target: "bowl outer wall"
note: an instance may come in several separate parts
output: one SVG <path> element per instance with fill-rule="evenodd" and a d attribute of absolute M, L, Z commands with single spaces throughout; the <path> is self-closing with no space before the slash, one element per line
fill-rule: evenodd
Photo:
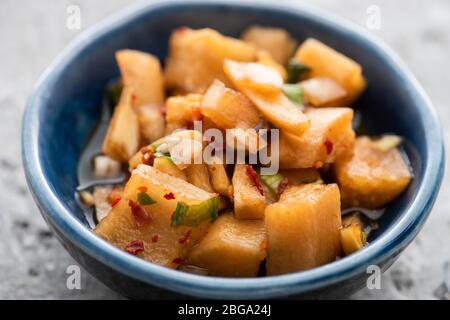
<path fill-rule="evenodd" d="M 401 251 L 415 236 L 422 226 L 431 209 L 436 197 L 442 180 L 444 169 L 444 150 L 440 125 L 435 111 L 429 99 L 414 77 L 395 54 L 379 40 L 357 26 L 333 15 L 302 4 L 294 7 L 264 4 L 242 4 L 216 1 L 212 3 L 190 1 L 150 4 L 139 3 L 107 19 L 86 31 L 71 43 L 45 71 L 38 82 L 28 102 L 23 119 L 22 138 L 22 157 L 27 180 L 36 202 L 45 218 L 84 252 L 119 272 L 154 286 L 189 295 L 212 298 L 267 298 L 284 296 L 307 292 L 348 279 L 365 272 L 368 265 L 378 264 Z M 278 14 L 291 14 L 307 15 L 323 24 L 340 30 L 371 47 L 373 51 L 384 56 L 387 63 L 392 64 L 399 76 L 408 84 L 409 93 L 423 103 L 418 109 L 424 122 L 427 143 L 426 154 L 421 156 L 427 159 L 423 180 L 419 187 L 414 200 L 399 220 L 370 246 L 346 259 L 303 272 L 264 278 L 229 279 L 216 277 L 212 278 L 183 273 L 152 264 L 126 253 L 103 241 L 79 222 L 64 205 L 47 181 L 41 161 L 38 140 L 42 124 L 39 118 L 39 112 L 44 108 L 48 95 L 46 88 L 64 69 L 67 63 L 76 57 L 82 49 L 103 35 L 128 23 L 137 17 L 161 10 L 175 10 L 181 7 L 201 7 L 230 6 L 237 10 L 269 10 Z"/>

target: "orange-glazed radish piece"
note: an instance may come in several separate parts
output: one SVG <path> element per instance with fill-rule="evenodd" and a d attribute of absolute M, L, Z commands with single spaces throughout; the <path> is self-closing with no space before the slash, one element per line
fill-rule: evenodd
<path fill-rule="evenodd" d="M 202 120 L 198 113 L 196 117 L 196 113 L 200 112 L 200 107 L 203 96 L 199 94 L 190 94 L 183 96 L 173 96 L 168 98 L 166 102 L 166 134 L 170 134 L 177 129 L 192 129 L 194 120 Z"/>
<path fill-rule="evenodd" d="M 300 271 L 320 266 L 335 260 L 340 253 L 340 235 L 341 219 L 339 190 L 336 184 L 325 185 L 312 183 L 299 186 L 290 186 L 282 193 L 278 202 L 267 206 L 265 213 L 265 221 L 267 236 L 267 250 L 266 267 L 268 275 L 276 275 Z"/>
<path fill-rule="evenodd" d="M 242 63 L 230 60 L 226 60 L 224 66 L 225 72 L 236 87 L 253 102 L 265 119 L 271 122 L 276 126 L 296 136 L 300 136 L 310 127 L 310 122 L 307 116 L 283 94 L 282 89 L 283 81 L 280 75 L 273 69 L 264 65 L 256 63 Z"/>
<path fill-rule="evenodd" d="M 396 198 L 406 189 L 412 179 L 412 175 L 408 164 L 401 152 L 398 150 L 397 145 L 399 140 L 390 138 L 390 136 L 379 139 L 372 139 L 366 136 L 363 136 L 356 139 L 352 156 L 342 158 L 337 161 L 335 167 L 335 174 L 341 191 L 343 204 L 348 207 L 353 206 L 374 209 L 383 207 Z"/>
<path fill-rule="evenodd" d="M 206 164 L 202 163 L 197 164 L 191 164 L 186 167 L 183 171 L 185 173 L 188 182 L 208 192 L 214 193 L 215 192 L 211 185 L 210 179 L 210 175 Z"/>
<path fill-rule="evenodd" d="M 343 105 L 344 100 L 347 96 L 347 93 L 344 88 L 335 81 L 329 78 L 325 77 L 316 77 L 301 82 L 300 85 L 302 88 L 308 104 L 309 104 L 315 107 L 338 107 Z"/>
<path fill-rule="evenodd" d="M 307 116 L 311 119 L 311 128 L 300 138 L 286 132 L 281 131 L 279 148 L 280 168 L 285 169 L 312 168 L 310 167 L 319 168 L 325 164 L 334 162 L 336 159 L 352 152 L 355 135 L 352 126 L 353 110 L 349 108 L 307 108 L 305 112 Z"/>
<path fill-rule="evenodd" d="M 283 84 L 283 79 L 275 69 L 261 63 L 255 63 L 251 62 L 247 63 L 242 63 L 230 60 L 225 60 L 225 72 L 236 87 L 240 90 L 243 90 L 240 88 L 247 88 L 253 92 L 257 93 L 269 99 L 275 99 L 280 95 Z"/>
<path fill-rule="evenodd" d="M 136 241 L 142 242 L 142 250 L 138 251 L 139 256 L 151 262 L 171 268 L 177 268 L 185 259 L 191 248 L 203 238 L 212 218 L 203 220 L 197 226 L 183 225 L 173 226 L 173 217 L 179 202 L 183 202 L 187 205 L 193 205 L 204 203 L 217 196 L 200 189 L 187 182 L 161 172 L 150 166 L 140 165 L 133 172 L 125 187 L 123 197 L 113 208 L 109 215 L 97 225 L 95 232 L 110 243 L 131 253 L 128 246 Z"/>
<path fill-rule="evenodd" d="M 260 120 L 260 116 L 257 110 L 251 101 L 244 95 L 232 89 L 226 87 L 222 81 L 215 80 L 208 89 L 203 97 L 201 104 L 201 113 L 212 120 L 219 127 L 223 129 L 229 129 L 238 127 L 246 129 L 256 127 Z"/>
<path fill-rule="evenodd" d="M 309 38 L 301 44 L 294 57 L 301 63 L 306 65 L 311 68 L 310 77 L 327 77 L 332 79 L 344 88 L 348 95 L 348 96 L 345 102 L 348 104 L 355 100 L 362 92 L 366 86 L 366 81 L 362 73 L 362 67 L 356 62 L 348 57 L 319 41 L 313 38 Z"/>
<path fill-rule="evenodd" d="M 244 31 L 241 37 L 243 40 L 253 44 L 257 48 L 268 52 L 279 65 L 286 66 L 294 51 L 296 44 L 295 40 L 290 35 L 287 31 L 281 28 L 267 27 L 259 26 L 255 25 L 250 27 Z"/>
<path fill-rule="evenodd" d="M 165 132 L 165 120 L 163 115 L 160 109 L 160 105 L 152 104 L 148 105 L 143 105 L 135 107 L 137 113 L 142 140 L 143 138 L 145 144 L 151 143 L 164 136 Z"/>
<path fill-rule="evenodd" d="M 236 39 L 224 36 L 214 30 L 208 28 L 195 30 L 183 27 L 174 31 L 171 36 L 169 42 L 169 53 L 166 63 L 165 75 L 168 88 L 176 90 L 182 93 L 204 93 L 211 83 L 216 79 L 226 83 L 228 81 L 223 71 L 223 63 L 225 59 L 232 59 L 238 61 L 254 61 L 256 58 L 256 50 L 254 46 L 241 40 Z"/>
<path fill-rule="evenodd" d="M 233 194 L 235 215 L 237 219 L 258 219 L 260 220 L 264 218 L 264 212 L 266 205 L 266 200 L 262 188 L 262 184 L 259 180 L 259 178 L 250 165 L 236 164 L 232 178 L 233 190 Z"/>
<path fill-rule="evenodd" d="M 211 183 L 214 190 L 220 194 L 225 197 L 229 197 L 229 187 L 231 186 L 231 182 L 227 174 L 225 164 L 216 157 L 212 159 L 211 163 L 207 164 L 208 171 L 209 171 L 211 179 Z"/>
<path fill-rule="evenodd" d="M 206 235 L 197 246 L 192 249 L 187 260 L 188 263 L 208 270 L 208 274 L 216 276 L 233 277 L 253 277 L 257 276 L 261 262 L 265 259 L 265 233 L 263 221 L 257 220 L 244 220 L 236 219 L 231 211 L 221 215 L 211 226 Z"/>
<path fill-rule="evenodd" d="M 366 235 L 364 230 L 364 226 L 363 222 L 358 214 L 354 214 L 348 215 L 342 218 L 342 227 L 340 231 L 341 240 L 341 244 L 343 251 L 347 256 L 361 249 L 366 245 L 367 241 Z"/>
<path fill-rule="evenodd" d="M 165 98 L 164 87 L 164 79 L 160 63 L 158 58 L 151 54 L 135 50 L 130 50 L 120 50 L 116 52 L 116 58 L 121 74 L 123 86 L 132 88 L 135 96 L 133 105 L 137 106 L 152 104 L 162 104 Z"/>
<path fill-rule="evenodd" d="M 122 82 L 125 87 L 133 88 L 133 96 L 132 103 L 137 113 L 141 135 L 145 143 L 150 143 L 163 136 L 165 131 L 164 117 L 160 110 L 160 106 L 164 103 L 165 96 L 164 79 L 159 59 L 151 54 L 139 51 L 126 49 L 128 50 L 120 50 L 116 52 L 116 58 L 121 74 Z"/>
<path fill-rule="evenodd" d="M 274 59 L 269 52 L 261 50 L 257 52 L 257 62 L 272 68 L 279 73 L 285 83 L 287 80 L 287 72 L 285 68 L 280 64 L 276 61 Z"/>
<path fill-rule="evenodd" d="M 178 168 L 176 164 L 174 164 L 172 160 L 171 160 L 166 157 L 156 157 L 153 162 L 153 167 L 158 170 L 171 176 L 181 179 L 185 181 L 188 181 L 187 177 L 185 172 Z"/>
<path fill-rule="evenodd" d="M 280 174 L 287 178 L 289 182 L 289 185 L 294 185 L 305 184 L 320 181 L 321 179 L 320 171 L 314 168 L 304 168 L 302 169 L 284 169 L 280 170 Z"/>
<path fill-rule="evenodd" d="M 120 162 L 127 162 L 136 152 L 139 146 L 140 140 L 138 117 L 132 105 L 132 101 L 133 91 L 129 88 L 124 88 L 122 91 L 120 100 L 115 109 L 106 134 L 102 147 L 102 152 L 111 158 Z"/>

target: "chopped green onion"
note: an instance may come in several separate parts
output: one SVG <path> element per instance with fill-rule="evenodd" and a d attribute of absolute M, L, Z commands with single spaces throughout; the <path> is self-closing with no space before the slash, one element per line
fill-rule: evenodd
<path fill-rule="evenodd" d="M 300 63 L 297 59 L 293 58 L 289 61 L 287 72 L 288 72 L 288 83 L 296 83 L 302 80 L 311 72 L 311 68 L 308 66 Z"/>
<path fill-rule="evenodd" d="M 137 196 L 138 203 L 141 205 L 150 205 L 156 203 L 156 201 L 149 196 L 146 192 L 139 192 Z"/>
<path fill-rule="evenodd" d="M 286 96 L 295 104 L 301 109 L 303 110 L 303 96 L 304 96 L 302 87 L 298 84 L 284 84 L 283 87 L 283 91 Z"/>
<path fill-rule="evenodd" d="M 172 158 L 171 158 L 169 153 L 167 152 L 163 152 L 157 151 L 158 147 L 163 144 L 162 143 L 160 144 L 152 144 L 151 147 L 155 158 L 159 158 L 161 157 L 165 158 L 170 161 L 173 162 Z"/>
<path fill-rule="evenodd" d="M 174 213 L 172 217 L 172 226 L 177 226 L 182 225 L 194 227 L 197 226 L 204 221 L 210 219 L 215 219 L 218 217 L 218 213 L 220 201 L 219 197 L 216 196 L 209 199 L 198 204 L 188 205 L 182 201 L 178 202 Z"/>
<path fill-rule="evenodd" d="M 269 175 L 260 175 L 260 178 L 263 182 L 273 193 L 277 195 L 278 193 L 280 183 L 284 178 L 284 176 L 282 174 L 278 173 L 277 174 Z"/>
<path fill-rule="evenodd" d="M 118 81 L 111 85 L 108 89 L 109 100 L 112 106 L 116 106 L 119 102 L 121 94 L 123 87 L 121 80 L 118 80 Z"/>
<path fill-rule="evenodd" d="M 164 158 L 169 161 L 173 163 L 173 161 L 169 154 L 168 153 L 166 154 L 167 153 L 156 152 L 155 154 L 154 152 L 154 157 L 157 158 Z"/>

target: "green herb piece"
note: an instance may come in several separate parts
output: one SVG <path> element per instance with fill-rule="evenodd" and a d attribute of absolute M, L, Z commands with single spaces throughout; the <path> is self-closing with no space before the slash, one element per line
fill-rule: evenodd
<path fill-rule="evenodd" d="M 152 144 L 151 147 L 155 158 L 159 158 L 161 157 L 165 158 L 173 163 L 173 161 L 168 152 L 166 153 L 162 153 L 164 152 L 157 151 L 158 147 L 162 144 Z"/>
<path fill-rule="evenodd" d="M 311 68 L 308 66 L 301 63 L 296 59 L 292 58 L 289 62 L 287 71 L 288 75 L 288 83 L 296 83 L 302 80 L 311 72 Z"/>
<path fill-rule="evenodd" d="M 220 201 L 219 197 L 216 196 L 209 199 L 198 204 L 188 205 L 182 201 L 178 202 L 175 210 L 172 217 L 172 226 L 176 226 L 183 225 L 193 227 L 197 226 L 204 221 L 210 219 L 215 219 L 218 217 L 218 213 Z"/>
<path fill-rule="evenodd" d="M 164 158 L 169 161 L 173 163 L 173 160 L 168 153 L 166 153 L 156 152 L 155 154 L 154 152 L 154 157 L 157 158 Z"/>
<path fill-rule="evenodd" d="M 109 98 L 111 105 L 115 107 L 119 102 L 123 87 L 121 80 L 119 80 L 113 84 L 108 88 L 108 92 Z"/>
<path fill-rule="evenodd" d="M 137 196 L 138 203 L 141 205 L 150 205 L 156 203 L 156 201 L 149 196 L 146 192 L 139 192 Z"/>
<path fill-rule="evenodd" d="M 278 195 L 279 187 L 280 183 L 284 178 L 284 176 L 282 174 L 278 173 L 277 174 L 269 175 L 260 175 L 260 178 L 265 185 L 276 195 Z"/>
<path fill-rule="evenodd" d="M 303 98 L 304 96 L 302 87 L 298 84 L 284 84 L 283 87 L 283 92 L 288 98 L 290 100 L 295 104 L 302 110 L 304 109 L 303 103 L 304 99 Z"/>

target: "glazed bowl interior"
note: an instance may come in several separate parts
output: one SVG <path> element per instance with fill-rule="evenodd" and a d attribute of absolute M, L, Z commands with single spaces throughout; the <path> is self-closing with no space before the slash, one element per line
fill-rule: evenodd
<path fill-rule="evenodd" d="M 74 42 L 45 73 L 30 99 L 24 120 L 23 136 L 24 162 L 29 184 L 45 218 L 80 245 L 80 249 L 97 256 L 117 270 L 130 273 L 144 281 L 159 286 L 166 286 L 163 279 L 170 279 L 169 289 L 200 296 L 211 294 L 221 297 L 232 297 L 236 292 L 258 290 L 252 297 L 266 297 L 298 292 L 320 286 L 322 281 L 347 277 L 368 265 L 391 255 L 411 241 L 423 222 L 431 206 L 440 183 L 443 157 L 441 135 L 437 118 L 429 101 L 414 79 L 388 50 L 364 33 L 341 21 L 307 8 L 296 10 L 254 5 L 184 3 L 134 8 L 106 21 Z M 127 48 L 147 51 L 156 55 L 163 61 L 167 52 L 169 34 L 181 25 L 196 28 L 211 27 L 227 35 L 238 37 L 245 28 L 254 24 L 281 27 L 287 30 L 300 42 L 309 37 L 317 38 L 347 55 L 361 64 L 369 86 L 355 107 L 361 111 L 367 131 L 373 134 L 392 132 L 407 138 L 406 148 L 415 177 L 405 193 L 389 206 L 380 223 L 380 228 L 371 239 L 369 247 L 354 255 L 326 266 L 305 272 L 262 279 L 218 279 L 209 282 L 201 277 L 165 269 L 137 259 L 105 243 L 93 235 L 75 198 L 77 160 L 99 118 L 101 100 L 107 82 L 118 75 L 114 54 L 116 50 Z M 188 287 L 197 282 L 196 290 Z"/>

